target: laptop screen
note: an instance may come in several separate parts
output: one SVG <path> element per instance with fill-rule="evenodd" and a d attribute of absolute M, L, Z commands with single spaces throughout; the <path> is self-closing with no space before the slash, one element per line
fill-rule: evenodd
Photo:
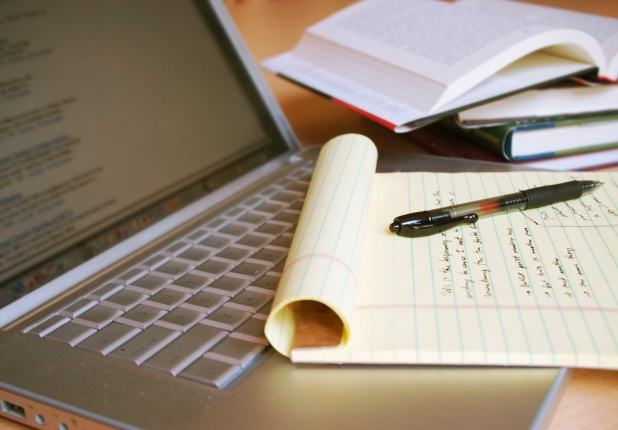
<path fill-rule="evenodd" d="M 191 1 L 141 0 L 95 0 L 13 1 L 3 1 L 0 30 L 0 307 L 14 300 L 232 179 L 244 170 L 288 149 L 273 127 L 251 86 L 243 85 L 247 78 L 215 39 L 225 37 L 206 20 Z"/>

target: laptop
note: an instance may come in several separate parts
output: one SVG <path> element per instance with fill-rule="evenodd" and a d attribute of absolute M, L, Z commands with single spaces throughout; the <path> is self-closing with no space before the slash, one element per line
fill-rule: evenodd
<path fill-rule="evenodd" d="M 267 346 L 263 328 L 320 146 L 301 149 L 219 0 L 115 0 L 3 1 L 0 25 L 4 47 L 0 69 L 0 153 L 2 226 L 0 232 L 0 417 L 35 428 L 83 429 L 98 428 L 190 429 L 243 428 L 376 428 L 380 427 L 451 428 L 542 428 L 547 422 L 569 375 L 565 369 L 404 366 L 332 366 L 294 365 Z M 379 170 L 494 170 L 500 166 L 384 152 L 379 159 Z"/>

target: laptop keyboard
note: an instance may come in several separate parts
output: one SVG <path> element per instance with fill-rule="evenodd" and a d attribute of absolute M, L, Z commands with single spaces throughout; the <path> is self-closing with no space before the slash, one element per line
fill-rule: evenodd
<path fill-rule="evenodd" d="M 311 166 L 303 166 L 219 216 L 112 280 L 99 286 L 72 303 L 25 330 L 30 334 L 154 370 L 221 388 L 227 385 L 249 367 L 253 361 L 269 347 L 264 334 L 264 327 L 292 239 L 312 173 Z"/>

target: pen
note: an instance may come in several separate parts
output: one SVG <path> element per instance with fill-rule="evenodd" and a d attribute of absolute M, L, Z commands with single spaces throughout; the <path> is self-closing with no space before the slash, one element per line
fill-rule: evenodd
<path fill-rule="evenodd" d="M 458 204 L 442 208 L 412 213 L 396 217 L 389 227 L 390 231 L 400 236 L 414 238 L 435 234 L 462 224 L 474 223 L 482 216 L 513 212 L 517 210 L 523 210 L 536 208 L 581 197 L 593 191 L 603 183 L 589 180 L 578 181 L 574 180 L 569 182 L 554 185 L 542 186 L 505 195 L 462 204 Z"/>

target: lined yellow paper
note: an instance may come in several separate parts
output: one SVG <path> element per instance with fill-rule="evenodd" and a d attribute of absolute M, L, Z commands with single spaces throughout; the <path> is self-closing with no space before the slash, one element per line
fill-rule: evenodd
<path fill-rule="evenodd" d="M 568 366 L 618 369 L 618 177 L 617 173 L 520 172 L 498 173 L 407 173 L 375 174 L 375 148 L 368 139 L 352 134 L 334 139 L 323 148 L 265 332 L 272 346 L 296 362 Z M 500 195 L 532 187 L 562 182 L 573 179 L 595 179 L 604 182 L 604 186 L 583 198 L 538 209 L 483 218 L 475 225 L 466 225 L 428 238 L 407 239 L 389 233 L 388 224 L 400 214 Z M 339 346 L 292 349 L 298 313 L 289 305 L 300 300 L 314 300 L 325 304 L 342 319 L 345 329 Z"/>
<path fill-rule="evenodd" d="M 314 300 L 324 304 L 337 313 L 343 323 L 343 341 L 348 339 L 358 289 L 369 204 L 377 158 L 377 151 L 371 140 L 359 135 L 345 135 L 328 143 L 321 151 L 307 195 L 282 277 L 279 284 L 287 287 L 278 289 L 273 310 L 266 326 L 266 333 L 277 350 L 288 356 L 292 345 L 298 317 L 292 303 L 307 300 Z"/>

